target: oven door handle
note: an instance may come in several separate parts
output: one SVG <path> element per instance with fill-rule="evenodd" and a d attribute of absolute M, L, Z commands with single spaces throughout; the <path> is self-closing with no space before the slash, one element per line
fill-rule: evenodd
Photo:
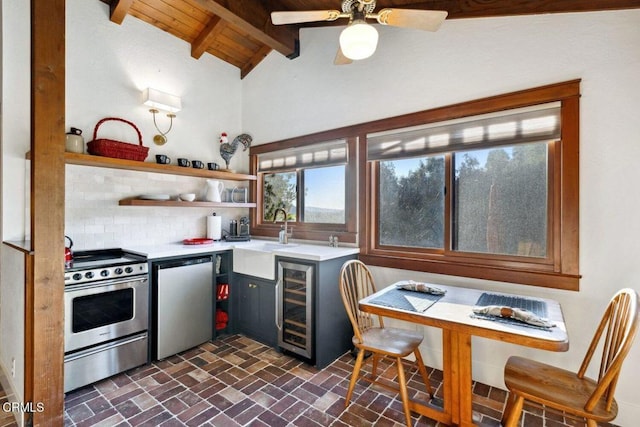
<path fill-rule="evenodd" d="M 94 282 L 83 284 L 69 285 L 65 286 L 65 292 L 78 291 L 91 289 L 96 288 L 101 288 L 107 286 L 116 286 L 122 284 L 127 284 L 126 288 L 127 287 L 131 287 L 131 283 L 142 282 L 149 280 L 147 275 L 143 275 L 141 276 L 132 276 L 123 278 L 108 280 L 102 280 Z"/>
<path fill-rule="evenodd" d="M 145 339 L 147 339 L 147 335 L 145 332 L 144 334 L 131 337 L 131 338 L 115 342 L 108 343 L 89 349 L 81 351 L 68 355 L 64 356 L 64 362 L 68 362 L 93 355 L 102 352 L 107 349 L 119 347 L 128 344 Z"/>

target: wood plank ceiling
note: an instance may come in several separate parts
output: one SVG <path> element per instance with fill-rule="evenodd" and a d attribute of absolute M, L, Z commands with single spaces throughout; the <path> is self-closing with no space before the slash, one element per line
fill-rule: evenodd
<path fill-rule="evenodd" d="M 341 0 L 100 0 L 110 5 L 110 20 L 120 25 L 127 15 L 140 19 L 185 41 L 191 45 L 191 55 L 198 60 L 206 52 L 239 68 L 242 79 L 273 50 L 292 59 L 299 55 L 299 30 L 303 25 L 273 26 L 269 17 L 272 11 L 315 10 L 341 10 Z M 376 10 L 387 7 L 413 9 L 448 10 L 448 19 L 571 12 L 640 8 L 640 0 L 378 0 Z M 346 25 L 343 19 L 337 21 L 312 23 L 305 26 Z"/>

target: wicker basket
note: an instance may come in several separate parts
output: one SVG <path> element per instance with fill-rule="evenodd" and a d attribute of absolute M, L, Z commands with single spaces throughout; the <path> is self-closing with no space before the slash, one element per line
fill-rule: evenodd
<path fill-rule="evenodd" d="M 147 156 L 149 148 L 143 146 L 142 140 L 142 136 L 138 128 L 132 123 L 126 120 L 118 118 L 104 118 L 96 124 L 93 135 L 93 140 L 87 143 L 88 152 L 93 155 L 97 155 L 101 156 L 138 161 L 144 161 Z M 103 122 L 111 120 L 123 122 L 130 125 L 135 129 L 138 135 L 138 141 L 139 145 L 132 144 L 104 138 L 97 139 L 98 129 Z"/>

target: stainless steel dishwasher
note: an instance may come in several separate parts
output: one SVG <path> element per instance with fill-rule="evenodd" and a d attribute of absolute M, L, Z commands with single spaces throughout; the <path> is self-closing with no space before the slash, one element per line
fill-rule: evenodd
<path fill-rule="evenodd" d="M 152 294 L 153 303 L 152 332 L 152 347 L 151 351 L 153 359 L 162 359 L 196 346 L 211 339 L 213 332 L 213 256 L 209 255 L 154 262 L 152 266 L 153 287 Z"/>

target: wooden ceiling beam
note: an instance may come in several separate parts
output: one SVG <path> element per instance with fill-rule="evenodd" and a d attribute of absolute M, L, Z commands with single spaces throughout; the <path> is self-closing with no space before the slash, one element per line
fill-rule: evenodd
<path fill-rule="evenodd" d="M 270 19 L 270 10 L 262 1 L 248 0 L 196 0 L 202 7 L 245 32 L 260 42 L 290 58 L 296 58 L 299 54 L 299 29 L 295 26 L 274 26 Z M 267 2 L 268 7 L 273 7 L 272 2 Z"/>
<path fill-rule="evenodd" d="M 256 52 L 248 62 L 241 67 L 241 80 L 247 75 L 273 50 L 271 48 L 265 45 Z"/>
<path fill-rule="evenodd" d="M 115 23 L 120 25 L 123 21 L 128 12 L 132 6 L 133 0 L 113 0 L 110 4 L 110 20 Z"/>
<path fill-rule="evenodd" d="M 585 12 L 611 10 L 634 9 L 640 8 L 640 0 L 571 0 L 537 1 L 491 0 L 480 1 L 476 0 L 471 1 L 467 0 L 438 0 L 409 2 L 405 4 L 394 6 L 394 0 L 379 0 L 377 10 L 386 7 L 394 7 L 407 9 L 430 10 L 446 10 L 448 14 L 447 19 L 456 19 L 510 16 L 555 13 Z M 323 21 L 300 24 L 300 28 L 332 26 L 346 26 L 344 19 L 334 21 Z"/>
<path fill-rule="evenodd" d="M 449 12 L 448 19 L 507 16 L 535 14 L 581 12 L 640 8 L 640 0 L 571 0 L 537 1 L 491 0 L 478 1 L 460 0 L 456 1 L 446 0 L 434 0 L 413 3 L 399 7 L 409 9 L 434 10 L 445 10 Z"/>
<path fill-rule="evenodd" d="M 224 26 L 220 17 L 214 16 L 208 23 L 204 30 L 196 37 L 191 46 L 191 56 L 196 59 L 199 59 L 202 55 L 221 32 Z"/>

